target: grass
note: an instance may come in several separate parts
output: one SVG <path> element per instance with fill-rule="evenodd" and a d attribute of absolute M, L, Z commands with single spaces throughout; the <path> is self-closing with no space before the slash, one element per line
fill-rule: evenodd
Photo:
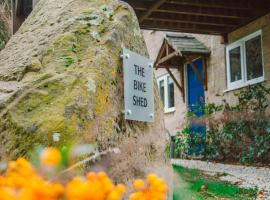
<path fill-rule="evenodd" d="M 214 199 L 221 200 L 251 200 L 256 198 L 257 193 L 257 189 L 245 189 L 228 183 L 223 181 L 217 180 L 217 178 L 204 174 L 200 171 L 195 169 L 189 169 L 179 166 L 174 165 L 173 167 L 175 172 L 174 189 L 173 200 L 210 200 Z M 204 187 L 206 186 L 207 189 L 202 189 L 202 185 Z"/>

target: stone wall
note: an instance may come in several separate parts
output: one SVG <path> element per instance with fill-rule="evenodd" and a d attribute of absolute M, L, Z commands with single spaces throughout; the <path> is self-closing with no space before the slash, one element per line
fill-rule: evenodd
<path fill-rule="evenodd" d="M 211 55 L 208 64 L 208 91 L 205 92 L 206 100 L 207 103 L 221 103 L 223 99 L 230 103 L 234 103 L 236 100 L 234 93 L 240 90 L 227 91 L 226 60 L 225 49 L 225 45 L 221 43 L 221 37 L 208 35 L 192 34 L 194 36 L 200 41 L 206 45 L 211 51 Z M 229 44 L 238 40 L 258 30 L 262 29 L 263 51 L 263 55 L 265 78 L 265 84 L 270 86 L 270 18 L 270 14 L 267 15 L 256 20 L 245 26 L 240 28 L 233 32 L 228 35 Z M 178 131 L 179 131 L 185 122 L 185 114 L 187 110 L 187 105 L 183 102 L 181 93 L 177 87 L 175 87 L 175 103 L 176 111 L 171 113 L 165 113 L 165 125 L 170 134 L 174 135 Z M 144 35 L 150 56 L 152 60 L 155 60 L 163 40 L 167 32 L 149 31 L 144 31 Z M 163 69 L 158 69 L 155 73 L 157 78 L 168 73 Z M 172 70 L 176 78 L 180 81 L 180 73 L 176 70 Z"/>
<path fill-rule="evenodd" d="M 225 57 L 225 49 L 223 44 L 221 44 L 221 36 L 214 36 L 195 34 L 191 34 L 194 36 L 200 41 L 206 45 L 211 51 L 211 56 L 208 62 L 208 91 L 206 91 L 206 102 L 221 102 L 222 99 L 218 97 L 223 93 L 226 88 L 226 80 Z M 187 109 L 187 104 L 183 100 L 182 95 L 179 90 L 175 85 L 175 112 L 165 113 L 165 126 L 172 136 L 173 135 L 182 128 L 185 122 L 185 116 Z M 151 31 L 145 31 L 143 32 L 150 56 L 152 60 L 155 60 L 164 38 L 167 32 Z M 163 69 L 159 69 L 155 71 L 156 78 L 158 78 L 168 73 Z M 178 70 L 172 70 L 173 73 L 180 83 L 180 74 Z M 217 76 L 218 78 L 214 78 Z"/>
<path fill-rule="evenodd" d="M 186 110 L 186 106 L 182 99 L 181 93 L 177 87 L 175 87 L 175 92 L 174 90 L 175 96 L 175 105 L 176 107 L 175 112 L 165 113 L 165 126 L 168 131 L 171 135 L 177 132 L 183 124 Z M 155 31 L 143 31 L 143 32 L 150 57 L 153 61 L 155 60 L 161 46 L 166 33 L 165 32 Z M 157 79 L 163 75 L 167 74 L 167 71 L 164 69 L 159 69 L 155 71 L 155 75 Z M 180 79 L 180 75 L 178 71 L 179 70 L 172 70 L 173 74 L 179 79 Z"/>

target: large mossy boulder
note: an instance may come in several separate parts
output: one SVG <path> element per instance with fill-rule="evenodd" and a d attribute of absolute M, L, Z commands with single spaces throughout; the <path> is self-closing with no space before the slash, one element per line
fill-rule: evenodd
<path fill-rule="evenodd" d="M 125 121 L 123 111 L 123 73 L 121 55 L 123 46 L 142 55 L 147 56 L 147 50 L 134 12 L 128 4 L 115 0 L 40 0 L 36 7 L 17 33 L 13 36 L 4 49 L 0 53 L 0 158 L 7 158 L 11 159 L 21 156 L 28 156 L 32 149 L 38 145 L 51 146 L 61 146 L 72 143 L 91 144 L 97 146 L 99 150 L 105 150 L 111 147 L 118 147 L 122 152 L 110 158 L 108 171 L 117 177 L 132 178 L 152 171 L 158 171 L 162 174 L 167 174 L 164 153 L 166 142 L 161 103 L 158 97 L 158 91 L 156 85 L 154 90 L 155 96 L 155 123 L 149 123 Z M 54 134 L 60 134 L 60 141 L 56 143 L 53 139 Z"/>

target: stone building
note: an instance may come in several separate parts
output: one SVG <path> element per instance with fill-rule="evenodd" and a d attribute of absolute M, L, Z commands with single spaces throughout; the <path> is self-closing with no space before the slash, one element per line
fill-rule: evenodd
<path fill-rule="evenodd" d="M 172 35 L 179 39 L 184 37 L 193 38 L 202 43 L 210 52 L 206 65 L 207 76 L 205 88 L 188 63 L 183 63 L 184 73 L 182 77 L 179 69 L 171 69 L 172 73 L 179 85 L 183 84 L 185 95 L 181 92 L 172 78 L 166 68 L 159 68 L 154 72 L 160 89 L 162 98 L 164 101 L 165 125 L 170 134 L 174 135 L 183 128 L 187 111 L 192 103 L 201 101 L 200 97 L 203 96 L 205 103 L 222 103 L 223 99 L 232 104 L 236 99 L 234 93 L 249 85 L 261 82 L 269 86 L 270 84 L 270 13 L 253 21 L 248 24 L 233 31 L 228 34 L 228 42 L 224 44 L 221 36 L 197 34 L 171 33 L 159 31 L 144 31 L 144 35 L 145 39 L 151 59 L 155 61 L 162 48 L 163 41 Z M 199 57 L 192 61 L 198 65 Z M 186 44 L 180 42 L 180 46 Z M 175 49 L 181 51 L 179 47 Z M 189 78 L 192 79 L 189 83 Z"/>

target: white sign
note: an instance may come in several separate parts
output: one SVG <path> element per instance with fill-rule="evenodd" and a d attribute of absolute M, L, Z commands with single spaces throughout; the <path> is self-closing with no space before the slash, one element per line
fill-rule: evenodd
<path fill-rule="evenodd" d="M 153 82 L 153 65 L 151 61 L 147 58 L 140 55 L 129 50 L 124 48 L 123 51 L 124 80 L 125 115 L 125 119 L 141 121 L 148 122 L 154 122 L 154 105 Z"/>

